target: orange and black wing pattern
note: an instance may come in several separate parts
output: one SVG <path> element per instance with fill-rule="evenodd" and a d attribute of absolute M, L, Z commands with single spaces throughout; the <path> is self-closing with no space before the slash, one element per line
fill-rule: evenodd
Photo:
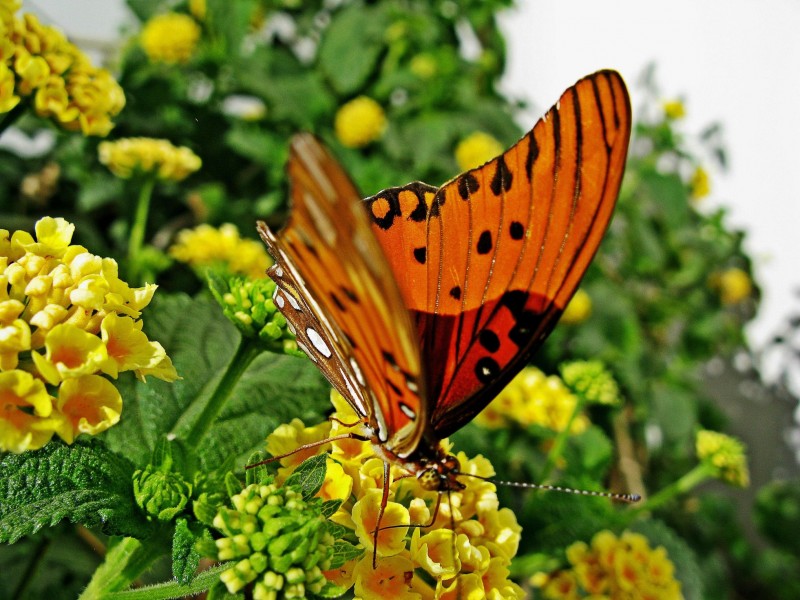
<path fill-rule="evenodd" d="M 258 224 L 259 232 L 276 262 L 268 272 L 277 285 L 274 301 L 294 331 L 299 345 L 370 427 L 372 432 L 386 449 L 402 457 L 414 451 L 423 432 L 427 405 L 420 399 L 425 392 L 418 343 L 410 316 L 402 301 L 397 285 L 370 227 L 369 219 L 354 185 L 329 152 L 311 135 L 299 135 L 292 139 L 288 169 L 292 203 L 291 217 L 282 230 L 275 235 L 264 222 Z"/>
<path fill-rule="evenodd" d="M 557 104 L 514 147 L 482 166 L 462 174 L 438 189 L 419 183 L 387 190 L 367 199 L 373 229 L 416 324 L 426 382 L 430 416 L 426 434 L 434 439 L 448 436 L 474 417 L 526 363 L 551 331 L 580 282 L 597 249 L 611 219 L 624 170 L 631 127 L 630 101 L 624 82 L 615 71 L 600 71 L 581 80 L 564 93 Z"/>

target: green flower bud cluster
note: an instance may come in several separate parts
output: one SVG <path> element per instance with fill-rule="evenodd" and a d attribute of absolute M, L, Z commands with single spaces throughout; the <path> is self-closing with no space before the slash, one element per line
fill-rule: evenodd
<path fill-rule="evenodd" d="M 616 405 L 620 400 L 620 394 L 618 386 L 612 375 L 600 361 L 574 361 L 561 365 L 560 369 L 563 381 L 571 389 L 588 403 L 593 404 Z"/>
<path fill-rule="evenodd" d="M 217 560 L 237 562 L 222 573 L 220 578 L 232 595 L 252 582 L 254 599 L 305 598 L 307 593 L 319 594 L 329 584 L 321 571 L 330 567 L 335 541 L 330 533 L 319 502 L 306 501 L 299 490 L 292 486 L 280 487 L 269 481 L 261 484 L 251 484 L 230 499 L 234 508 L 223 507 L 216 516 L 212 525 L 225 536 L 216 540 Z"/>
<path fill-rule="evenodd" d="M 143 470 L 137 470 L 133 475 L 133 481 L 134 495 L 137 505 L 145 511 L 149 518 L 164 522 L 168 522 L 184 510 L 192 494 L 192 485 L 184 480 L 181 475 L 150 464 Z"/>
<path fill-rule="evenodd" d="M 696 440 L 696 450 L 697 456 L 701 463 L 712 471 L 713 476 L 736 486 L 745 487 L 749 486 L 749 473 L 744 445 L 739 440 L 721 433 L 707 430 L 702 430 L 697 433 Z"/>
<path fill-rule="evenodd" d="M 300 356 L 305 356 L 298 348 L 293 334 L 289 331 L 286 320 L 276 307 L 272 298 L 276 285 L 270 278 L 252 279 L 240 276 L 233 276 L 226 279 L 214 273 L 209 273 L 210 287 L 227 318 L 232 321 L 245 337 L 258 339 L 270 351 Z"/>

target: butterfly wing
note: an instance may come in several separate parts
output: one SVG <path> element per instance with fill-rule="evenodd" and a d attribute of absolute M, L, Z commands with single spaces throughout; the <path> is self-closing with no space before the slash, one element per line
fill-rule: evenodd
<path fill-rule="evenodd" d="M 420 399 L 424 391 L 418 344 L 412 321 L 378 243 L 371 231 L 369 220 L 354 185 L 324 147 L 311 134 L 293 137 L 288 169 L 293 205 L 290 220 L 276 236 L 263 222 L 258 224 L 259 231 L 276 262 L 268 273 L 277 284 L 275 299 L 276 305 L 296 332 L 298 344 L 317 364 L 331 383 L 366 421 L 387 450 L 404 457 L 416 448 L 427 418 L 426 406 Z"/>
<path fill-rule="evenodd" d="M 610 221 L 624 170 L 631 124 L 630 101 L 623 81 L 615 71 L 602 71 L 586 77 L 564 93 L 559 102 L 518 143 L 497 158 L 454 179 L 438 189 L 418 183 L 387 190 L 367 200 L 375 232 L 397 280 L 407 307 L 415 318 L 427 375 L 431 417 L 428 433 L 435 438 L 446 437 L 474 417 L 526 363 L 554 327 L 594 255 Z"/>

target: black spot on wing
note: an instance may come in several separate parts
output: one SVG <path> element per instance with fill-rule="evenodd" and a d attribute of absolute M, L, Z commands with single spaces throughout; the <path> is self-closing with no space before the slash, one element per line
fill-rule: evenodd
<path fill-rule="evenodd" d="M 475 374 L 478 380 L 483 384 L 487 384 L 496 379 L 500 372 L 500 367 L 496 360 L 489 357 L 483 357 L 477 361 L 475 367 Z"/>
<path fill-rule="evenodd" d="M 453 299 L 459 300 L 461 299 L 462 291 L 461 287 L 459 286 L 455 286 L 450 289 L 449 294 Z"/>
<path fill-rule="evenodd" d="M 509 233 L 512 239 L 517 240 L 521 240 L 524 236 L 525 231 L 524 227 L 521 222 L 517 221 L 513 221 L 509 227 Z"/>
<path fill-rule="evenodd" d="M 490 189 L 495 196 L 500 196 L 503 191 L 508 192 L 511 188 L 513 177 L 504 160 L 504 155 L 497 158 L 496 170 L 490 184 Z"/>
<path fill-rule="evenodd" d="M 480 235 L 476 247 L 478 254 L 484 255 L 489 253 L 492 249 L 493 245 L 492 239 L 491 232 L 485 229 Z"/>
<path fill-rule="evenodd" d="M 532 177 L 532 170 L 535 162 L 539 154 L 539 147 L 534 135 L 533 130 L 532 129 L 528 135 L 529 139 L 529 144 L 528 153 L 526 159 L 525 168 L 527 179 L 530 181 Z"/>
<path fill-rule="evenodd" d="M 427 251 L 426 247 L 421 247 L 413 249 L 413 255 L 416 261 L 420 264 L 425 264 L 427 256 Z"/>
<path fill-rule="evenodd" d="M 462 175 L 457 182 L 457 189 L 462 200 L 468 200 L 471 194 L 479 190 L 479 183 L 472 173 L 469 172 Z"/>
<path fill-rule="evenodd" d="M 488 329 L 483 329 L 479 335 L 479 343 L 483 348 L 492 353 L 497 352 L 500 347 L 500 339 L 494 332 Z"/>

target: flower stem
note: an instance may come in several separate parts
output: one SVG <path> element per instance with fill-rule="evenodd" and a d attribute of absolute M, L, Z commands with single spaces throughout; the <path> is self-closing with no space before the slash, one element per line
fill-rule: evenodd
<path fill-rule="evenodd" d="M 142 283 L 138 280 L 140 269 L 140 255 L 144 240 L 146 229 L 151 198 L 155 182 L 155 178 L 150 176 L 143 181 L 140 189 L 133 221 L 130 233 L 128 252 L 128 263 L 129 279 L 136 285 Z"/>
<path fill-rule="evenodd" d="M 676 481 L 665 487 L 649 498 L 641 505 L 627 511 L 627 515 L 634 516 L 644 511 L 651 511 L 660 507 L 677 496 L 686 493 L 707 479 L 712 477 L 713 474 L 707 465 L 701 463 L 689 471 Z"/>
<path fill-rule="evenodd" d="M 90 582 L 79 597 L 80 600 L 92 600 L 104 598 L 108 593 L 125 589 L 163 553 L 164 541 L 158 534 L 144 540 L 139 540 L 135 538 L 122 538 L 114 545 L 110 547 L 103 563 L 95 572 Z"/>
<path fill-rule="evenodd" d="M 236 384 L 244 372 L 261 351 L 257 341 L 249 338 L 242 337 L 235 353 L 228 365 L 227 369 L 205 406 L 191 425 L 187 434 L 181 436 L 190 448 L 195 448 L 210 429 Z"/>

